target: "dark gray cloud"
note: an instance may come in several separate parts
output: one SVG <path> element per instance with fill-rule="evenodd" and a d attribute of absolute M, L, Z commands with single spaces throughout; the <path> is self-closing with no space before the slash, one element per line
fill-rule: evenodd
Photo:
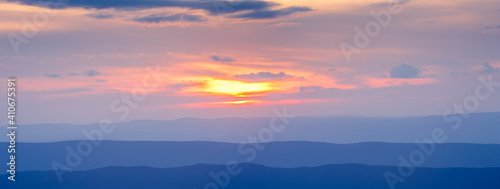
<path fill-rule="evenodd" d="M 252 12 L 231 16 L 234 18 L 259 19 L 265 19 L 276 18 L 281 16 L 285 16 L 296 13 L 301 12 L 313 11 L 312 10 L 312 9 L 308 7 L 287 7 L 289 8 L 285 8 L 276 10 L 262 9 L 264 10 L 257 10 Z"/>
<path fill-rule="evenodd" d="M 218 15 L 241 12 L 249 12 L 235 17 L 254 19 L 273 18 L 288 15 L 297 12 L 310 11 L 311 9 L 307 7 L 292 7 L 276 10 L 270 10 L 280 4 L 272 2 L 256 0 L 224 1 L 214 0 L 215 1 L 187 0 L 118 0 L 55 0 L 6 0 L 9 2 L 17 2 L 23 4 L 35 6 L 45 6 L 54 9 L 74 8 L 97 9 L 97 10 L 113 8 L 119 10 L 137 10 L 167 7 L 178 8 L 185 8 L 193 10 L 204 10 L 213 15 Z M 100 19 L 109 18 L 113 15 L 88 15 L 88 16 Z M 191 19 L 196 20 L 197 18 L 193 15 L 183 18 L 187 20 Z"/>
<path fill-rule="evenodd" d="M 6 0 L 9 2 L 18 2 L 22 4 L 37 6 L 49 2 L 47 7 L 55 9 L 61 9 L 75 7 L 90 9 L 106 9 L 113 8 L 121 10 L 138 9 L 146 9 L 166 7 L 189 8 L 187 9 L 205 10 L 213 14 L 228 13 L 241 11 L 265 9 L 277 5 L 277 4 L 271 2 L 261 1 L 206 1 L 184 0 L 155 0 L 151 1 L 145 0 L 72 0 L 62 0 L 58 2 L 46 0 Z"/>
<path fill-rule="evenodd" d="M 86 71 L 81 74 L 83 75 L 92 77 L 95 76 L 100 76 L 101 74 L 100 72 L 92 69 L 87 71 Z"/>
<path fill-rule="evenodd" d="M 274 79 L 278 79 L 293 78 L 293 76 L 292 75 L 288 75 L 283 72 L 278 73 L 276 74 L 269 72 L 257 72 L 259 73 L 244 74 L 240 74 L 233 76 L 240 79 L 249 80 L 263 80 Z"/>
<path fill-rule="evenodd" d="M 111 14 L 105 14 L 93 13 L 89 13 L 91 14 L 86 14 L 85 16 L 97 19 L 107 19 L 112 18 L 115 16 Z"/>
<path fill-rule="evenodd" d="M 44 73 L 45 78 L 46 77 L 53 78 L 59 78 L 62 76 L 60 74 L 54 73 Z"/>
<path fill-rule="evenodd" d="M 481 73 L 486 74 L 492 74 L 498 72 L 500 69 L 500 68 L 497 68 L 492 66 L 488 63 L 484 63 L 483 66 L 483 67 L 480 71 Z"/>
<path fill-rule="evenodd" d="M 411 65 L 406 64 L 402 64 L 398 66 L 394 66 L 390 72 L 390 77 L 393 78 L 419 78 L 421 73 L 421 70 Z"/>
<path fill-rule="evenodd" d="M 212 60 L 219 62 L 235 62 L 236 60 L 230 57 L 222 56 L 213 55 L 211 56 Z"/>
<path fill-rule="evenodd" d="M 185 13 L 180 13 L 182 14 L 165 15 L 161 14 L 157 14 L 151 15 L 144 17 L 134 18 L 133 20 L 137 22 L 146 23 L 153 23 L 172 22 L 182 21 L 195 22 L 200 22 L 207 21 L 205 20 L 207 19 L 200 15 L 192 15 Z"/>

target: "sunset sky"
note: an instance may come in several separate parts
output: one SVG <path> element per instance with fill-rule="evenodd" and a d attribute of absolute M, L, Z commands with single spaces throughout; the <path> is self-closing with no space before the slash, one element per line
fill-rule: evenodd
<path fill-rule="evenodd" d="M 344 0 L 275 0 L 265 1 L 161 0 L 155 1 L 125 0 L 121 1 L 77 0 L 41 5 L 38 0 L 0 0 L 0 65 L 1 85 L 6 86 L 6 78 L 13 75 L 18 79 L 19 119 L 20 124 L 49 123 L 94 123 L 105 117 L 119 117 L 110 108 L 113 101 L 133 92 L 135 87 L 144 88 L 143 79 L 150 74 L 148 69 L 160 70 L 153 78 L 163 81 L 158 85 L 146 87 L 147 95 L 124 121 L 139 119 L 152 119 L 159 120 L 191 117 L 208 118 L 273 116 L 272 109 L 286 106 L 290 114 L 307 116 L 330 115 L 403 116 L 441 114 L 456 103 L 462 103 L 465 97 L 472 95 L 479 82 L 476 77 L 492 75 L 494 81 L 500 81 L 500 3 L 496 0 L 468 0 L 446 1 L 418 0 L 391 1 L 373 0 L 360 1 Z M 396 6 L 402 9 L 401 13 L 391 15 L 391 20 L 370 43 L 347 61 L 339 45 L 343 43 L 354 44 L 355 26 L 364 30 L 366 24 L 377 20 L 370 13 L 384 11 Z M 478 112 L 500 111 L 500 92 L 492 94 L 489 103 L 482 103 Z M 14 34 L 24 39 L 17 48 L 11 45 Z M 32 27 L 38 32 L 25 34 L 26 28 Z M 0 121 L 6 124 L 6 115 Z M 0 98 L 6 98 L 3 91 Z"/>

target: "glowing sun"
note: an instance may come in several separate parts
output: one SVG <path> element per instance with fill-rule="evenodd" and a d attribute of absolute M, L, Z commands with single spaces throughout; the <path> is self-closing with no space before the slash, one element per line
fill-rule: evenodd
<path fill-rule="evenodd" d="M 249 83 L 240 81 L 228 80 L 209 80 L 209 81 L 205 83 L 205 90 L 206 92 L 222 94 L 227 94 L 235 96 L 244 96 L 247 94 L 264 92 L 273 90 L 272 84 L 269 82 L 263 82 Z"/>

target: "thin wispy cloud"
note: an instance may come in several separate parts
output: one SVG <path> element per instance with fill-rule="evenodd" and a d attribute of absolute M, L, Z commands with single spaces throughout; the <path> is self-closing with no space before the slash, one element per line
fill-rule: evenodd
<path fill-rule="evenodd" d="M 45 77 L 54 78 L 61 78 L 61 75 L 56 73 L 45 73 L 44 75 Z"/>
<path fill-rule="evenodd" d="M 163 14 L 156 14 L 143 17 L 134 18 L 133 20 L 137 22 L 146 23 L 153 23 L 172 22 L 186 21 L 189 22 L 203 22 L 207 20 L 207 19 L 200 15 L 194 15 L 186 13 L 182 13 L 180 14 L 165 15 Z"/>
<path fill-rule="evenodd" d="M 30 91 L 26 92 L 27 94 L 42 95 L 47 95 L 64 94 L 72 94 L 76 93 L 89 92 L 93 90 L 89 88 L 66 88 L 68 89 L 53 90 L 35 91 Z"/>
<path fill-rule="evenodd" d="M 280 23 L 273 24 L 272 27 L 282 27 L 295 26 L 299 25 L 302 23 L 292 22 L 278 22 Z"/>
<path fill-rule="evenodd" d="M 500 68 L 496 67 L 494 67 L 488 63 L 484 63 L 482 66 L 482 69 L 480 71 L 481 73 L 486 74 L 492 74 L 498 72 L 499 72 Z"/>
<path fill-rule="evenodd" d="M 85 16 L 97 19 L 107 19 L 114 18 L 115 16 L 111 14 L 95 13 L 89 13 L 91 14 L 86 14 Z"/>
<path fill-rule="evenodd" d="M 259 73 L 241 74 L 235 75 L 234 77 L 239 79 L 250 80 L 271 80 L 282 79 L 293 78 L 294 76 L 286 74 L 283 72 L 276 73 L 266 72 L 257 72 Z"/>
<path fill-rule="evenodd" d="M 222 56 L 212 55 L 211 58 L 213 61 L 220 62 L 234 62 L 237 61 L 233 58 L 225 56 Z"/>
<path fill-rule="evenodd" d="M 67 76 L 77 76 L 81 75 L 81 73 L 71 72 L 64 74 Z"/>
<path fill-rule="evenodd" d="M 234 18 L 256 19 L 270 19 L 279 17 L 283 16 L 287 16 L 295 13 L 312 11 L 312 9 L 308 7 L 290 7 L 281 9 L 273 10 L 257 10 L 253 12 L 245 13 L 237 15 L 231 16 Z"/>
<path fill-rule="evenodd" d="M 500 25 L 492 25 L 488 26 L 483 27 L 485 28 L 490 29 L 500 29 Z"/>

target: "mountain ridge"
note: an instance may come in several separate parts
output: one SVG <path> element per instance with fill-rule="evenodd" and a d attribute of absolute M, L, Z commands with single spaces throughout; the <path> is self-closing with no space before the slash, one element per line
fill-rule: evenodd
<path fill-rule="evenodd" d="M 245 163 L 236 165 L 237 174 L 224 176 L 225 165 L 206 165 L 202 164 L 177 168 L 123 167 L 108 167 L 99 169 L 66 173 L 63 181 L 59 182 L 52 171 L 41 171 L 19 172 L 17 176 L 19 180 L 15 182 L 11 182 L 6 179 L 0 179 L 0 185 L 12 188 L 65 188 L 69 187 L 74 188 L 177 188 L 181 189 L 188 188 L 202 188 L 210 183 L 224 184 L 229 189 L 238 188 L 287 189 L 312 188 L 389 188 L 383 173 L 390 172 L 397 173 L 398 168 L 393 166 L 371 166 L 355 164 L 327 165 L 310 168 L 275 168 Z M 426 168 L 416 167 L 412 175 L 405 178 L 404 182 L 396 183 L 397 188 L 493 188 L 500 186 L 500 182 L 497 177 L 500 173 L 500 168 Z M 214 177 L 209 174 L 216 173 L 220 177 Z M 229 178 L 226 180 L 214 180 L 218 178 Z"/>

